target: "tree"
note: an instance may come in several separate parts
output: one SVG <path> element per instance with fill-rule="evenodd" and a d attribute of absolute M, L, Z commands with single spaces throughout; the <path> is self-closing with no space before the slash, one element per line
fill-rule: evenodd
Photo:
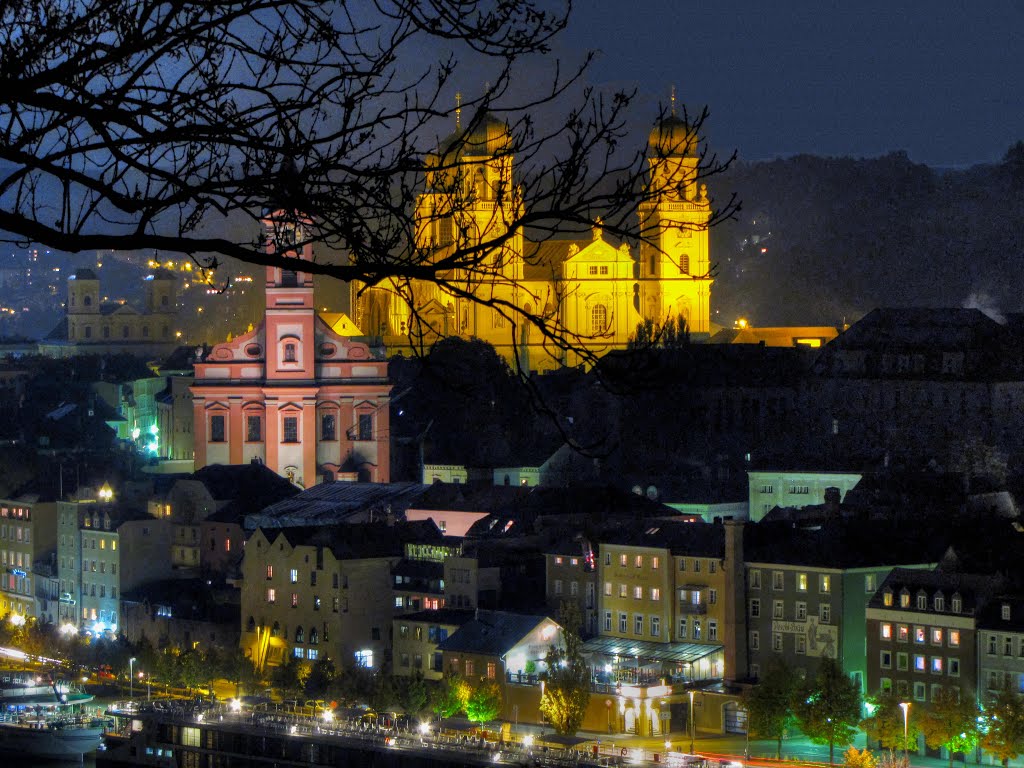
<path fill-rule="evenodd" d="M 563 600 L 560 607 L 560 617 L 563 626 L 560 634 L 562 643 L 551 647 L 546 659 L 548 669 L 545 688 L 540 704 L 540 711 L 559 735 L 574 736 L 583 722 L 590 697 L 590 671 L 582 655 L 582 639 L 578 631 L 582 623 L 577 603 Z"/>
<path fill-rule="evenodd" d="M 748 714 L 748 725 L 751 735 L 765 739 L 775 739 L 777 748 L 776 759 L 781 759 L 782 740 L 795 722 L 792 703 L 799 681 L 791 669 L 780 662 L 769 665 L 757 685 L 748 690 L 744 697 L 744 705 Z"/>
<path fill-rule="evenodd" d="M 418 717 L 426 711 L 430 703 L 430 693 L 425 680 L 421 672 L 417 670 L 413 675 L 394 678 L 395 693 L 398 704 L 411 716 Z"/>
<path fill-rule="evenodd" d="M 860 720 L 861 700 L 858 686 L 843 670 L 835 658 L 823 657 L 814 678 L 798 689 L 798 693 L 793 709 L 803 733 L 815 743 L 829 745 L 829 762 L 834 763 L 834 750 L 836 745 L 845 746 L 851 743 L 857 731 L 856 726 Z"/>
<path fill-rule="evenodd" d="M 662 323 L 657 323 L 649 318 L 639 324 L 629 344 L 630 349 L 649 349 L 653 347 L 674 348 L 685 347 L 689 342 L 689 334 L 685 318 L 680 315 L 675 318 L 669 317 Z"/>
<path fill-rule="evenodd" d="M 236 697 L 240 695 L 244 685 L 251 691 L 259 679 L 251 657 L 247 656 L 242 648 L 238 646 L 234 646 L 220 658 L 220 674 L 235 686 Z"/>
<path fill-rule="evenodd" d="M 454 672 L 450 672 L 444 676 L 435 689 L 431 704 L 432 711 L 441 719 L 452 717 L 462 711 L 466 706 L 469 694 L 469 687 L 461 676 Z"/>
<path fill-rule="evenodd" d="M 947 749 L 950 768 L 952 768 L 954 754 L 958 752 L 967 753 L 978 745 L 978 723 L 979 709 L 973 697 L 963 693 L 957 688 L 945 685 L 938 692 L 927 707 L 919 722 L 927 745 L 934 749 L 943 748 Z"/>
<path fill-rule="evenodd" d="M 315 660 L 310 667 L 309 673 L 304 682 L 304 692 L 307 697 L 319 698 L 328 691 L 336 676 L 336 671 L 334 663 L 329 657 L 324 656 Z"/>
<path fill-rule="evenodd" d="M 465 707 L 466 716 L 470 721 L 478 723 L 486 723 L 495 719 L 501 711 L 503 701 L 501 689 L 496 680 L 483 679 L 476 685 L 472 687 L 466 700 Z"/>
<path fill-rule="evenodd" d="M 294 656 L 290 656 L 281 664 L 273 668 L 271 675 L 271 684 L 283 695 L 287 697 L 294 697 L 303 692 L 305 681 L 309 671 L 307 665 Z"/>
<path fill-rule="evenodd" d="M 874 707 L 870 716 L 861 721 L 861 727 L 870 739 L 877 740 L 883 748 L 902 752 L 909 751 L 911 747 L 916 751 L 917 738 L 920 731 L 915 718 L 906 722 L 906 741 L 904 741 L 905 726 L 904 717 L 899 698 L 890 690 L 881 692 L 870 700 L 870 704 Z"/>
<path fill-rule="evenodd" d="M 989 706 L 984 711 L 981 742 L 982 748 L 1001 761 L 1004 767 L 1013 759 L 1024 752 L 1024 698 L 1009 687 L 1005 686 L 997 692 Z"/>
<path fill-rule="evenodd" d="M 265 0 L 170 4 L 155 0 L 16 0 L 0 11 L 0 45 L 5 52 L 0 89 L 10 96 L 0 114 L 0 227 L 12 238 L 68 251 L 145 249 L 191 254 L 204 269 L 217 269 L 220 256 L 330 276 L 369 287 L 389 280 L 397 299 L 411 300 L 411 280 L 424 280 L 467 300 L 487 303 L 566 346 L 577 342 L 539 301 L 532 308 L 466 289 L 469 284 L 509 283 L 500 263 L 504 246 L 528 230 L 543 237 L 588 231 L 599 213 L 609 234 L 655 244 L 655 233 L 640 231 L 635 208 L 656 192 L 638 182 L 647 167 L 645 153 L 625 148 L 631 92 L 606 93 L 581 85 L 589 54 L 575 65 L 545 60 L 553 39 L 568 23 L 569 1 L 387 0 L 358 6 L 309 0 Z M 517 158 L 518 177 L 495 180 L 490 191 L 512 214 L 485 232 L 457 226 L 450 248 L 431 250 L 415 235 L 441 218 L 459 219 L 480 192 L 466 177 L 466 152 L 492 124 L 493 114 L 510 123 L 498 155 Z M 266 209 L 286 211 L 291 223 L 271 234 L 273 249 L 255 235 L 255 223 Z M 415 199 L 428 182 L 444 191 L 449 202 L 438 212 L 415 211 Z M 686 115 L 687 132 L 676 148 L 658 145 L 657 153 L 690 151 L 707 114 Z M 454 80 L 463 67 L 486 86 L 457 103 Z M 685 172 L 687 185 L 723 167 L 714 157 L 701 157 L 696 172 Z M 314 263 L 301 263 L 295 255 L 307 241 L 326 247 Z M 517 100 L 510 85 L 527 78 L 536 85 L 531 95 Z M 455 123 L 458 140 L 438 147 L 437 135 Z M 712 223 L 730 214 L 729 202 L 712 215 Z M 300 233 L 299 243 L 285 242 L 285 230 Z"/>
<path fill-rule="evenodd" d="M 867 749 L 859 750 L 855 747 L 851 746 L 844 754 L 844 764 L 845 768 L 876 768 L 877 762 L 873 754 Z"/>

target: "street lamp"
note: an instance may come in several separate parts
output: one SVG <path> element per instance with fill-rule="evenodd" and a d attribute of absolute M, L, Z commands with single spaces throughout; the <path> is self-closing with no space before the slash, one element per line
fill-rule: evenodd
<path fill-rule="evenodd" d="M 908 702 L 901 702 L 899 706 L 902 709 L 904 722 L 904 741 L 905 763 L 908 768 L 909 768 L 908 736 L 908 718 L 910 703 Z"/>
<path fill-rule="evenodd" d="M 129 699 L 133 699 L 133 687 L 134 679 L 133 668 L 134 662 L 137 660 L 134 656 L 129 659 L 130 672 L 129 677 L 130 690 L 130 694 Z"/>
<path fill-rule="evenodd" d="M 689 694 L 690 744 L 689 753 L 694 755 L 694 739 L 695 735 L 694 714 L 694 691 L 690 689 Z"/>

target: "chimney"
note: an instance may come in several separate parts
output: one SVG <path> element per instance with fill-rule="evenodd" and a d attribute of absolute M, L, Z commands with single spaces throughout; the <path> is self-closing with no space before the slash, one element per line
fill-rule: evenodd
<path fill-rule="evenodd" d="M 748 659 L 745 596 L 746 589 L 743 544 L 744 521 L 730 519 L 723 522 L 725 551 L 724 565 L 726 585 L 724 600 L 724 680 L 729 681 L 743 680 L 748 677 Z"/>

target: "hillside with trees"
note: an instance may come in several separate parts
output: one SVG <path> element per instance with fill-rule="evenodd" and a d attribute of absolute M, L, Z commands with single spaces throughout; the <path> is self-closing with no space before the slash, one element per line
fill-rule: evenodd
<path fill-rule="evenodd" d="M 803 155 L 767 162 L 737 163 L 715 184 L 718 195 L 736 194 L 744 206 L 737 219 L 712 229 L 712 258 L 718 268 L 713 294 L 714 319 L 726 326 L 742 315 L 757 325 L 798 324 L 837 324 L 854 321 L 876 306 L 979 306 L 1008 313 L 1022 308 L 1014 285 L 1004 277 L 1017 272 L 1024 254 L 1024 142 L 1010 147 L 1002 163 L 959 170 L 937 170 L 914 163 L 901 151 L 873 159 L 827 158 Z"/>

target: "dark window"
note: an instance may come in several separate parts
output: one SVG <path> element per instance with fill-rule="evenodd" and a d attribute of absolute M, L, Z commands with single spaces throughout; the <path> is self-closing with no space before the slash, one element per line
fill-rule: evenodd
<path fill-rule="evenodd" d="M 92 328 L 88 326 L 85 329 L 85 338 L 91 338 L 92 334 Z"/>
<path fill-rule="evenodd" d="M 286 270 L 282 269 L 281 274 L 281 285 L 288 287 L 295 287 L 298 285 L 297 274 L 294 270 Z"/>
<path fill-rule="evenodd" d="M 292 343 L 289 343 L 284 345 L 284 362 L 296 362 L 296 345 Z"/>
<path fill-rule="evenodd" d="M 164 306 L 168 306 L 169 302 L 169 298 L 166 294 L 161 297 L 161 305 Z"/>
<path fill-rule="evenodd" d="M 333 441 L 337 439 L 336 432 L 336 416 L 333 414 L 323 414 L 321 417 L 321 439 L 325 441 Z"/>
<path fill-rule="evenodd" d="M 109 338 L 110 336 L 110 330 L 109 326 L 104 326 L 103 329 L 103 338 Z"/>
<path fill-rule="evenodd" d="M 225 442 L 225 417 L 222 415 L 213 415 L 210 419 L 210 442 Z"/>
<path fill-rule="evenodd" d="M 122 328 L 122 334 L 123 338 L 129 338 L 129 333 L 130 331 L 128 326 L 127 325 Z"/>
<path fill-rule="evenodd" d="M 143 337 L 148 338 L 150 334 L 149 333 L 150 330 L 148 325 L 144 326 L 143 327 Z"/>
<path fill-rule="evenodd" d="M 84 298 L 83 302 L 85 306 L 89 306 L 92 304 L 92 300 L 91 296 L 87 295 Z"/>
<path fill-rule="evenodd" d="M 248 442 L 258 442 L 262 440 L 261 420 L 260 416 L 249 415 L 246 420 L 247 426 L 247 436 L 246 438 Z"/>
<path fill-rule="evenodd" d="M 298 443 L 298 421 L 297 417 L 284 417 L 283 422 L 283 442 L 288 443 Z"/>
<path fill-rule="evenodd" d="M 358 418 L 358 439 L 361 441 L 368 441 L 373 439 L 373 414 L 360 414 Z"/>

